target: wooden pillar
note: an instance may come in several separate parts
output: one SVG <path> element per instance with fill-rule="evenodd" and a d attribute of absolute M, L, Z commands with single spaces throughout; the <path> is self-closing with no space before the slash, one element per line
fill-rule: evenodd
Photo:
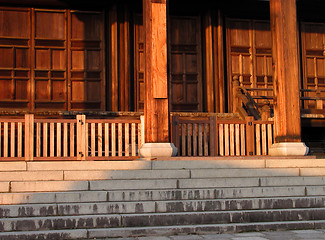
<path fill-rule="evenodd" d="M 166 0 L 143 0 L 145 35 L 145 59 L 146 63 L 145 76 L 145 105 L 144 109 L 145 121 L 145 139 L 146 143 L 156 143 L 169 142 L 169 124 L 168 101 L 167 76 L 167 13 Z"/>
<path fill-rule="evenodd" d="M 275 138 L 275 143 L 297 143 L 301 142 L 301 127 L 300 110 L 299 87 L 300 76 L 299 69 L 298 33 L 296 9 L 296 0 L 270 0 L 270 10 L 273 56 L 273 64 L 274 88 L 275 104 L 274 108 L 275 122 L 275 130 L 274 134 Z"/>
<path fill-rule="evenodd" d="M 274 87 L 275 99 L 275 105 L 274 109 L 275 113 L 275 142 L 297 142 L 301 141 L 300 105 L 299 94 L 299 78 L 298 46 L 297 18 L 296 15 L 296 0 L 270 0 L 271 26 L 273 46 Z"/>
<path fill-rule="evenodd" d="M 167 0 L 143 0 L 145 35 L 145 60 L 146 64 L 145 73 L 145 100 L 144 107 L 145 129 L 145 142 L 140 149 L 140 156 L 148 158 L 151 157 L 169 157 L 177 155 L 177 148 L 171 143 L 169 143 L 169 121 L 168 98 L 167 59 Z"/>

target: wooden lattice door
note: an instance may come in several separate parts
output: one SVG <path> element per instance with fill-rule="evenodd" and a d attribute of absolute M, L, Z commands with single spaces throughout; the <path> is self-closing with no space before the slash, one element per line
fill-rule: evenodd
<path fill-rule="evenodd" d="M 258 103 L 263 103 L 265 98 L 268 98 L 272 104 L 273 88 L 272 53 L 272 41 L 269 21 L 255 20 L 227 19 L 227 40 L 228 82 L 229 103 L 232 107 L 232 80 L 234 76 L 238 76 L 241 85 L 249 89 Z"/>
<path fill-rule="evenodd" d="M 193 112 L 202 111 L 202 83 L 201 48 L 201 38 L 200 21 L 199 17 L 170 17 L 170 52 L 169 67 L 170 69 L 169 84 L 170 111 L 186 111 Z"/>
<path fill-rule="evenodd" d="M 302 87 L 304 91 L 302 95 L 307 98 L 314 99 L 312 100 L 307 100 L 302 103 L 304 103 L 303 107 L 306 109 L 313 109 L 317 108 L 324 109 L 325 105 L 320 101 L 320 106 L 316 106 L 316 99 L 325 98 L 325 23 L 302 23 L 301 26 L 302 55 L 303 71 L 303 76 Z"/>
<path fill-rule="evenodd" d="M 73 110 L 100 109 L 104 110 L 105 104 L 104 98 L 105 92 L 103 45 L 103 12 L 86 12 L 66 10 L 55 10 L 27 8 L 0 8 L 0 108 L 20 108 L 34 111 L 53 110 Z"/>

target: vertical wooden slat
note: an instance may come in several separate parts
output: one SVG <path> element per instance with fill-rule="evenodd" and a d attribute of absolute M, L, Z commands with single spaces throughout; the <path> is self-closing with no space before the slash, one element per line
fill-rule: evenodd
<path fill-rule="evenodd" d="M 204 125 L 204 156 L 208 156 L 209 155 L 209 151 L 208 138 L 208 125 L 206 122 Z"/>
<path fill-rule="evenodd" d="M 245 118 L 246 124 L 246 154 L 248 155 L 252 155 L 254 154 L 255 144 L 255 140 L 254 142 L 255 137 L 254 130 L 254 123 L 253 125 L 254 118 L 252 117 L 247 117 Z"/>
<path fill-rule="evenodd" d="M 96 153 L 96 144 L 95 140 L 96 136 L 95 130 L 96 126 L 95 123 L 91 123 L 91 155 L 92 157 L 96 156 L 95 151 Z"/>
<path fill-rule="evenodd" d="M 0 158 L 2 155 L 2 143 L 1 139 L 3 138 L 1 138 L 2 132 L 2 122 L 0 122 Z"/>
<path fill-rule="evenodd" d="M 18 134 L 17 139 L 17 155 L 18 157 L 22 157 L 22 122 L 19 122 L 18 125 L 17 136 Z M 0 141 L 0 150 L 1 148 L 1 139 Z M 1 131 L 1 124 L 0 126 L 0 133 Z M 1 149 L 0 151 L 0 157 L 1 155 Z"/>
<path fill-rule="evenodd" d="M 235 137 L 234 124 L 230 124 L 229 127 L 230 131 L 229 129 L 230 139 L 230 155 L 233 156 L 235 155 Z"/>
<path fill-rule="evenodd" d="M 111 125 L 111 140 L 112 152 L 112 156 L 116 156 L 116 125 L 117 124 L 113 123 Z"/>
<path fill-rule="evenodd" d="M 273 128 L 273 124 L 269 124 L 267 125 L 267 129 L 268 145 L 268 152 L 269 154 L 269 150 L 273 143 L 273 130 L 272 132 Z"/>
<path fill-rule="evenodd" d="M 225 134 L 224 138 L 225 144 L 224 143 L 225 147 L 225 155 L 228 156 L 229 156 L 229 124 L 225 124 L 224 127 L 224 136 Z"/>
<path fill-rule="evenodd" d="M 172 142 L 175 146 L 175 147 L 179 149 L 177 154 L 179 157 L 180 153 L 180 138 L 179 127 L 180 129 L 179 124 L 179 116 L 172 116 L 172 125 L 171 123 L 172 129 Z"/>
<path fill-rule="evenodd" d="M 203 156 L 203 146 L 202 131 L 202 124 L 198 124 L 198 144 L 199 152 L 199 156 Z"/>
<path fill-rule="evenodd" d="M 54 123 L 50 123 L 50 157 L 54 157 L 54 153 L 55 143 L 54 144 L 55 134 Z"/>
<path fill-rule="evenodd" d="M 131 125 L 131 156 L 136 156 L 136 125 L 137 124 L 133 123 Z"/>
<path fill-rule="evenodd" d="M 216 137 L 215 133 L 215 129 L 216 125 L 214 119 L 215 119 L 212 115 L 209 120 L 210 130 L 210 135 L 209 133 L 210 141 L 210 156 L 214 156 L 216 155 L 215 152 L 215 137 Z"/>
<path fill-rule="evenodd" d="M 41 155 L 41 123 L 39 122 L 37 123 L 36 124 L 36 157 L 40 157 Z"/>
<path fill-rule="evenodd" d="M 77 115 L 77 135 L 76 139 L 77 151 L 77 160 L 86 160 L 87 144 L 86 144 L 88 141 L 87 136 L 87 132 L 86 134 L 87 129 L 86 116 L 84 115 Z"/>
<path fill-rule="evenodd" d="M 260 124 L 255 124 L 255 129 L 256 129 L 255 133 L 256 143 L 256 155 L 261 155 L 261 145 L 260 130 Z"/>
<path fill-rule="evenodd" d="M 56 138 L 57 142 L 57 157 L 60 157 L 61 155 L 61 147 L 62 149 L 61 144 L 62 141 L 61 136 L 62 135 L 61 128 L 61 123 L 57 123 L 56 126 L 57 124 L 57 140 Z"/>
<path fill-rule="evenodd" d="M 181 131 L 182 147 L 182 156 L 186 156 L 186 137 L 185 126 L 186 126 L 185 124 L 181 124 Z"/>
<path fill-rule="evenodd" d="M 140 115 L 140 122 L 141 122 L 139 126 L 139 130 L 140 130 L 138 133 L 139 149 L 145 142 L 145 119 L 143 114 L 141 117 Z"/>
<path fill-rule="evenodd" d="M 224 156 L 224 124 L 219 124 L 219 150 L 220 156 Z"/>
<path fill-rule="evenodd" d="M 10 139 L 11 137 L 10 142 L 11 142 L 10 145 L 11 149 L 10 151 L 10 155 L 11 157 L 15 157 L 16 141 L 15 142 L 16 137 L 15 124 L 14 122 L 11 122 L 11 130 Z M 0 135 L 1 137 L 1 133 Z"/>
<path fill-rule="evenodd" d="M 34 115 L 32 114 L 25 114 L 25 160 L 30 161 L 34 160 L 33 159 L 34 153 Z"/>
<path fill-rule="evenodd" d="M 129 123 L 125 123 L 125 137 L 124 135 L 125 141 L 125 156 L 129 156 L 130 155 L 129 146 Z"/>
<path fill-rule="evenodd" d="M 198 126 L 197 124 L 193 124 L 193 156 L 197 156 L 197 130 Z"/>
<path fill-rule="evenodd" d="M 98 123 L 98 156 L 101 157 L 102 155 L 103 150 L 102 145 L 102 141 L 103 143 L 102 138 L 102 123 Z"/>
<path fill-rule="evenodd" d="M 187 124 L 187 156 L 192 156 L 192 138 L 191 140 L 192 132 L 192 124 Z"/>
<path fill-rule="evenodd" d="M 43 157 L 47 157 L 48 155 L 48 123 L 43 123 Z"/>
<path fill-rule="evenodd" d="M 70 156 L 73 157 L 75 156 L 75 123 L 70 123 L 70 139 L 69 137 L 70 141 L 69 139 L 70 143 Z"/>
<path fill-rule="evenodd" d="M 8 122 L 4 122 L 4 147 L 3 151 L 4 157 L 8 157 L 8 149 L 9 151 L 8 146 L 9 148 L 8 135 L 9 135 L 8 132 Z"/>
<path fill-rule="evenodd" d="M 66 123 L 63 123 L 63 145 L 62 143 L 63 147 L 63 156 L 66 157 L 68 156 L 68 123 L 64 122 Z"/>
<path fill-rule="evenodd" d="M 261 128 L 262 134 L 262 155 L 267 155 L 267 143 L 266 128 L 266 124 L 262 124 L 262 130 Z"/>
<path fill-rule="evenodd" d="M 241 141 L 240 139 L 241 143 L 241 154 L 242 156 L 246 155 L 246 141 L 245 128 L 245 124 L 240 124 L 240 133 L 241 137 L 240 135 Z"/>
<path fill-rule="evenodd" d="M 109 156 L 109 123 L 105 123 L 105 131 L 104 129 L 105 133 L 105 157 Z"/>
<path fill-rule="evenodd" d="M 86 121 L 85 126 L 85 161 L 86 159 L 89 155 L 89 125 Z"/>
<path fill-rule="evenodd" d="M 240 126 L 239 124 L 235 124 L 235 144 L 236 152 L 236 156 L 240 156 Z"/>
<path fill-rule="evenodd" d="M 122 123 L 118 123 L 118 156 L 122 156 L 122 152 L 123 148 L 122 149 L 123 140 L 122 142 L 123 138 L 122 127 Z"/>

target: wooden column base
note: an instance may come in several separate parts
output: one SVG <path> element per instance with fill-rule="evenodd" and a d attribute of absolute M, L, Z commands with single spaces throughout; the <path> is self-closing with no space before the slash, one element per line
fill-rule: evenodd
<path fill-rule="evenodd" d="M 177 149 L 174 145 L 173 143 L 146 143 L 142 145 L 143 146 L 139 149 L 140 155 L 140 156 L 144 158 L 157 157 L 172 157 L 177 155 Z"/>
<path fill-rule="evenodd" d="M 308 154 L 309 150 L 309 148 L 302 142 L 283 142 L 281 143 L 276 143 L 271 146 L 269 150 L 269 154 L 272 156 L 304 156 Z"/>

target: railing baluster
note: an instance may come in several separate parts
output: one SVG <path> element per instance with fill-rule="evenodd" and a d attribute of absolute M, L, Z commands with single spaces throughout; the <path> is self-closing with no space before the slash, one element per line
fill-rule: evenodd
<path fill-rule="evenodd" d="M 92 157 L 96 156 L 95 153 L 96 150 L 95 145 L 96 145 L 95 140 L 96 136 L 95 129 L 96 125 L 95 127 L 95 123 L 91 123 L 91 155 Z"/>
<path fill-rule="evenodd" d="M 193 124 L 193 156 L 197 156 L 197 126 L 198 128 L 197 124 Z"/>
<path fill-rule="evenodd" d="M 268 145 L 268 152 L 269 154 L 269 150 L 272 145 L 273 141 L 273 124 L 267 124 L 267 129 Z"/>
<path fill-rule="evenodd" d="M 198 132 L 199 130 L 198 135 L 198 144 L 199 152 L 199 156 L 203 156 L 203 141 L 202 137 L 203 139 L 202 132 L 202 124 L 200 124 L 202 123 L 198 124 Z"/>
<path fill-rule="evenodd" d="M 11 134 L 10 139 L 11 137 L 10 142 L 11 142 L 10 145 L 11 146 L 10 155 L 11 157 L 15 157 L 16 144 L 15 143 L 16 134 L 15 131 L 16 133 L 15 128 L 15 122 L 11 122 Z"/>
<path fill-rule="evenodd" d="M 40 157 L 41 155 L 41 124 L 42 123 L 38 122 L 36 124 L 36 157 Z"/>
<path fill-rule="evenodd" d="M 2 130 L 2 122 L 0 122 L 0 158 L 2 155 L 2 143 L 1 139 L 3 138 L 1 138 Z"/>
<path fill-rule="evenodd" d="M 8 122 L 4 122 L 4 157 L 8 157 L 8 152 L 9 148 L 8 150 L 9 145 L 8 140 Z"/>
<path fill-rule="evenodd" d="M 70 141 L 70 157 L 74 157 L 75 155 L 75 123 L 71 123 L 69 124 L 70 126 L 70 139 L 69 137 Z"/>
<path fill-rule="evenodd" d="M 18 140 L 17 146 L 18 150 L 17 148 L 17 155 L 18 157 L 22 157 L 22 132 L 23 134 L 22 127 L 22 122 L 18 122 L 18 131 L 17 142 Z M 1 125 L 0 127 L 0 133 L 1 131 Z M 0 142 L 0 147 L 1 145 L 1 140 Z M 1 150 L 0 152 L 0 157 L 1 155 Z"/>
<path fill-rule="evenodd" d="M 54 142 L 55 136 L 54 128 L 54 124 L 52 121 L 50 124 L 50 157 L 54 157 L 54 150 L 55 146 Z"/>
<path fill-rule="evenodd" d="M 192 134 L 191 135 L 192 129 L 192 124 L 187 124 L 187 156 L 191 156 L 192 154 L 192 142 L 191 138 Z"/>
<path fill-rule="evenodd" d="M 64 122 L 66 123 L 63 123 L 63 145 L 62 143 L 63 147 L 63 156 L 66 157 L 68 156 L 68 123 Z"/>
<path fill-rule="evenodd" d="M 208 125 L 206 122 L 204 125 L 204 156 L 208 156 L 209 154 L 208 138 Z"/>
<path fill-rule="evenodd" d="M 136 156 L 136 125 L 137 124 L 133 123 L 131 125 L 131 156 Z"/>
<path fill-rule="evenodd" d="M 98 156 L 101 157 L 102 155 L 102 150 L 103 152 L 102 145 L 102 123 L 98 123 Z"/>
<path fill-rule="evenodd" d="M 229 126 L 230 142 L 230 155 L 233 156 L 235 155 L 235 137 L 234 124 L 230 124 Z"/>
<path fill-rule="evenodd" d="M 111 125 L 111 136 L 112 134 L 111 138 L 112 154 L 112 156 L 116 156 L 116 129 L 115 125 L 117 124 L 113 123 Z"/>
<path fill-rule="evenodd" d="M 129 148 L 129 123 L 125 123 L 124 127 L 125 125 L 125 156 L 129 156 L 130 155 Z"/>
<path fill-rule="evenodd" d="M 260 124 L 256 124 L 255 126 L 255 130 L 256 146 L 256 155 L 261 155 L 261 146 L 260 131 Z"/>
<path fill-rule="evenodd" d="M 183 124 L 181 125 L 181 129 L 182 145 L 182 156 L 186 156 L 186 137 L 185 126 L 187 125 Z"/>
<path fill-rule="evenodd" d="M 48 123 L 43 123 L 43 157 L 47 157 L 48 155 Z"/>
<path fill-rule="evenodd" d="M 109 156 L 109 123 L 105 123 L 105 157 Z"/>
<path fill-rule="evenodd" d="M 61 140 L 62 142 L 61 137 L 62 133 L 61 132 L 61 123 L 57 123 L 56 126 L 57 124 L 57 157 L 60 157 L 61 155 Z"/>
<path fill-rule="evenodd" d="M 122 139 L 123 141 L 122 134 L 123 134 L 122 131 L 122 123 L 118 123 L 118 156 L 122 156 L 122 148 L 123 150 L 122 146 L 123 142 Z"/>
<path fill-rule="evenodd" d="M 219 124 L 219 150 L 220 156 L 224 156 L 224 124 Z"/>
<path fill-rule="evenodd" d="M 229 154 L 229 138 L 230 140 L 229 133 L 229 124 L 225 124 L 224 128 L 224 132 L 225 138 L 224 137 L 225 145 L 224 143 L 225 147 L 225 156 L 229 156 L 230 152 Z"/>
<path fill-rule="evenodd" d="M 261 128 L 262 132 L 262 155 L 267 155 L 267 143 L 266 128 L 266 124 L 262 124 L 262 130 Z"/>
<path fill-rule="evenodd" d="M 235 146 L 236 150 L 236 156 L 240 156 L 240 128 L 239 124 L 235 124 L 235 138 L 236 148 Z"/>
<path fill-rule="evenodd" d="M 241 140 L 241 155 L 244 156 L 246 155 L 246 139 L 245 128 L 245 124 L 240 124 Z"/>

